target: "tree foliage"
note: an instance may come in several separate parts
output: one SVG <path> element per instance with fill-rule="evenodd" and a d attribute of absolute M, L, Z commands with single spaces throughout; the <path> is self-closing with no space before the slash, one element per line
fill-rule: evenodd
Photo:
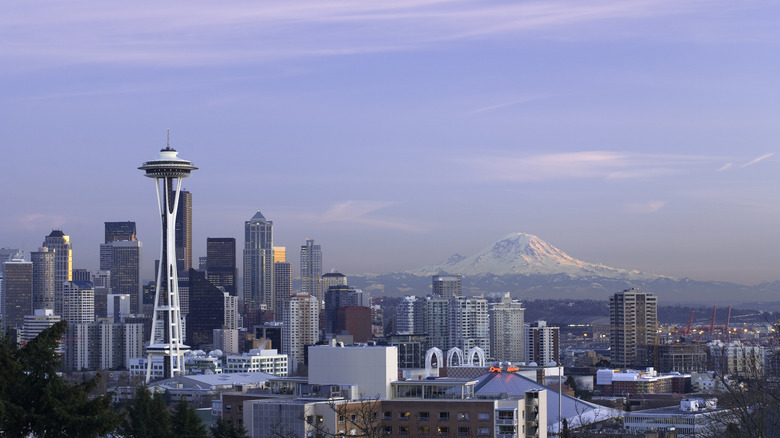
<path fill-rule="evenodd" d="M 6 332 L 0 340 L 0 429 L 4 436 L 62 437 L 66 436 L 97 437 L 114 431 L 121 420 L 120 415 L 111 408 L 111 395 L 90 397 L 90 392 L 98 382 L 99 376 L 78 384 L 70 383 L 56 373 L 60 366 L 60 356 L 56 351 L 67 324 L 64 320 L 41 332 L 38 336 L 22 347 Z"/>
<path fill-rule="evenodd" d="M 247 430 L 241 426 L 236 427 L 232 422 L 222 418 L 218 418 L 215 424 L 211 428 L 211 433 L 213 438 L 247 438 Z"/>
<path fill-rule="evenodd" d="M 182 398 L 177 404 L 171 416 L 171 427 L 173 435 L 177 437 L 200 438 L 207 438 L 209 435 L 206 428 L 201 421 L 194 406 Z"/>

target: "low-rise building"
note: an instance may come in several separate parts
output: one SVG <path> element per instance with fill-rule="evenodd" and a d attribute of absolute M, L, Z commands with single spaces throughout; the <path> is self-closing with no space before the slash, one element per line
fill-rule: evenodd
<path fill-rule="evenodd" d="M 284 377 L 288 375 L 288 357 L 284 354 L 279 354 L 276 349 L 252 349 L 249 353 L 245 353 L 238 355 L 229 355 L 226 357 L 224 371 L 226 373 L 236 373 L 261 372 L 274 375 L 280 377 Z"/>

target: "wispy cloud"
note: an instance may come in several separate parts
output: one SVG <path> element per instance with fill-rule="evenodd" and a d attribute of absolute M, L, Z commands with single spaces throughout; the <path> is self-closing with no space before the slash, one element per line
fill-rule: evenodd
<path fill-rule="evenodd" d="M 655 200 L 653 201 L 649 201 L 638 203 L 631 203 L 625 204 L 625 208 L 629 213 L 640 214 L 650 214 L 655 213 L 662 209 L 667 203 L 666 201 Z"/>
<path fill-rule="evenodd" d="M 479 179 L 492 180 L 521 181 L 537 181 L 583 179 L 623 180 L 630 179 L 651 179 L 661 176 L 698 168 L 704 164 L 711 166 L 711 162 L 718 160 L 722 161 L 723 157 L 715 157 L 688 155 L 645 154 L 629 152 L 591 151 L 531 155 L 509 154 L 482 154 L 478 157 L 463 158 L 459 160 L 474 172 L 469 173 Z"/>
<path fill-rule="evenodd" d="M 525 103 L 541 100 L 553 96 L 551 95 L 541 95 L 537 96 L 531 96 L 510 101 L 479 108 L 471 111 L 467 114 L 476 114 L 498 110 Z"/>
<path fill-rule="evenodd" d="M 48 228 L 55 229 L 61 228 L 68 223 L 68 219 L 63 216 L 52 215 L 39 213 L 31 213 L 15 217 L 13 221 L 15 228 L 26 231 L 36 231 L 48 229 Z"/>
<path fill-rule="evenodd" d="M 378 216 L 372 215 L 377 211 L 393 205 L 393 202 L 379 201 L 357 201 L 351 200 L 334 204 L 326 211 L 321 215 L 318 216 L 320 221 L 325 222 L 336 222 L 353 223 L 373 227 L 385 229 L 393 229 L 418 233 L 426 231 L 423 226 L 406 221 Z"/>
<path fill-rule="evenodd" d="M 734 163 L 733 162 L 729 162 L 725 164 L 718 169 L 719 172 L 725 171 L 733 167 L 734 165 Z"/>
<path fill-rule="evenodd" d="M 392 2 L 367 2 L 358 0 L 275 2 L 260 3 L 245 1 L 218 3 L 204 1 L 160 3 L 141 0 L 133 3 L 57 2 L 24 2 L 6 3 L 0 19 L 0 57 L 27 60 L 26 65 L 109 64 L 186 66 L 190 65 L 245 64 L 291 57 L 329 56 L 418 49 L 432 45 L 467 39 L 473 40 L 553 30 L 557 33 L 570 30 L 574 25 L 595 23 L 607 20 L 633 20 L 691 13 L 704 6 L 694 2 L 686 7 L 670 0 L 640 0 L 629 2 L 600 1 L 582 2 L 569 0 L 547 1 L 484 3 L 453 0 L 412 0 Z"/>
<path fill-rule="evenodd" d="M 739 166 L 740 168 L 744 168 L 755 164 L 771 157 L 775 154 L 773 153 L 767 153 L 765 154 L 760 156 L 746 163 Z"/>

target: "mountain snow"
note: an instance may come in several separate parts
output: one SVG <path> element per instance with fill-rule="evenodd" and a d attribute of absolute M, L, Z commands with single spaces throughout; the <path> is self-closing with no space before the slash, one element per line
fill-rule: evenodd
<path fill-rule="evenodd" d="M 550 275 L 563 274 L 576 278 L 600 277 L 633 280 L 652 280 L 664 277 L 633 270 L 626 270 L 578 260 L 534 235 L 518 232 L 508 234 L 476 254 L 466 257 L 456 254 L 439 264 L 408 272 L 415 275 L 434 275 L 442 273 L 469 275 L 492 274 L 497 276 L 517 274 L 526 275 Z"/>

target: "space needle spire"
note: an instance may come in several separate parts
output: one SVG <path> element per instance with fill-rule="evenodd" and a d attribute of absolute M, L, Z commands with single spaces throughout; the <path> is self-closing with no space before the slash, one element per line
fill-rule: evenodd
<path fill-rule="evenodd" d="M 178 152 L 170 146 L 170 138 L 168 133 L 168 145 L 160 151 L 158 158 L 146 162 L 138 168 L 145 171 L 145 176 L 155 179 L 158 205 L 162 227 L 161 250 L 159 268 L 157 274 L 153 316 L 150 342 L 147 348 L 147 365 L 146 382 L 151 381 L 152 365 L 154 357 L 162 357 L 164 364 L 164 378 L 169 378 L 185 372 L 183 356 L 190 349 L 184 342 L 177 273 L 175 245 L 175 224 L 182 178 L 190 176 L 191 171 L 198 169 L 190 162 L 178 157 Z"/>

